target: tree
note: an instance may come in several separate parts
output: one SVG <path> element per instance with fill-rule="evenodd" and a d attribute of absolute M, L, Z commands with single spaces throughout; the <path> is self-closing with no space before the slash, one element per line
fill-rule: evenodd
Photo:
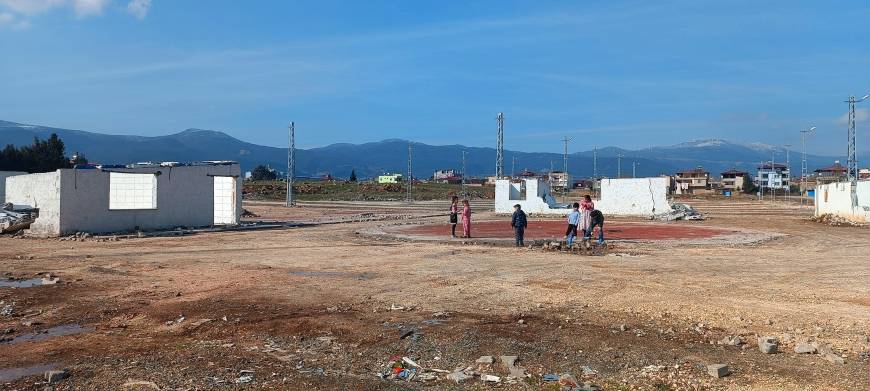
<path fill-rule="evenodd" d="M 277 173 L 273 170 L 263 165 L 258 165 L 252 172 L 251 179 L 259 181 L 262 180 L 273 180 L 277 179 Z"/>
<path fill-rule="evenodd" d="M 7 145 L 0 153 L 0 170 L 23 171 L 33 173 L 54 171 L 61 168 L 71 168 L 70 160 L 64 154 L 65 147 L 63 142 L 56 134 L 52 134 L 47 140 L 41 140 L 35 137 L 32 145 L 17 148 L 13 145 Z"/>
<path fill-rule="evenodd" d="M 754 194 L 758 191 L 757 187 L 752 181 L 749 175 L 744 175 L 743 178 L 743 192 L 747 194 Z"/>
<path fill-rule="evenodd" d="M 354 170 L 353 168 L 349 178 L 349 182 L 357 182 L 357 176 L 355 172 L 355 168 Z"/>

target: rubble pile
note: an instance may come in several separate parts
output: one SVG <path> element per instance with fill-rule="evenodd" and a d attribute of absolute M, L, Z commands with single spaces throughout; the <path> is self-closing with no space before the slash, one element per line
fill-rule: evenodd
<path fill-rule="evenodd" d="M 821 215 L 812 217 L 811 219 L 812 221 L 837 227 L 842 226 L 848 226 L 861 227 L 865 226 L 865 224 L 850 220 L 840 216 L 828 213 L 826 213 Z"/>
<path fill-rule="evenodd" d="M 0 209 L 0 233 L 14 233 L 27 228 L 34 222 L 38 214 L 36 210 L 32 209 L 23 209 L 15 210 L 14 207 L 11 203 L 4 203 Z"/>
<path fill-rule="evenodd" d="M 706 216 L 693 208 L 689 205 L 680 203 L 672 203 L 670 206 L 670 210 L 664 213 L 654 215 L 652 218 L 664 221 L 685 220 L 707 220 Z"/>

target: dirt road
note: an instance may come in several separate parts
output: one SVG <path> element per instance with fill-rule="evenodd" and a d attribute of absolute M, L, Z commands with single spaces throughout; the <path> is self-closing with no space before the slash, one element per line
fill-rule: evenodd
<path fill-rule="evenodd" d="M 787 389 L 870 390 L 870 228 L 831 227 L 806 220 L 806 213 L 792 207 L 707 201 L 695 206 L 713 215 L 708 221 L 669 223 L 732 230 L 758 230 L 776 238 L 753 244 L 710 243 L 706 244 L 612 242 L 606 256 L 584 256 L 474 244 L 402 241 L 357 234 L 364 229 L 407 223 L 441 224 L 445 217 L 425 217 L 444 210 L 443 204 L 427 203 L 415 208 L 386 203 L 342 205 L 338 208 L 313 203 L 289 210 L 269 202 L 245 205 L 258 219 L 323 223 L 301 228 L 108 241 L 59 241 L 0 237 L 0 269 L 12 278 L 59 277 L 57 284 L 20 288 L 0 287 L 0 383 L 6 389 L 42 389 L 42 372 L 52 368 L 68 370 L 69 377 L 54 385 L 58 389 L 132 390 L 275 389 L 558 389 L 558 385 L 544 381 L 542 374 L 567 374 L 605 389 Z M 500 384 L 471 379 L 457 385 L 439 372 L 437 380 L 408 382 L 378 378 L 393 356 L 406 356 L 423 367 L 450 371 L 468 367 L 501 377 Z M 508 371 L 497 362 L 500 355 L 516 355 L 529 377 L 508 381 Z M 760 353 L 756 336 L 778 337 L 779 354 Z M 813 340 L 830 355 L 794 353 L 794 345 Z M 731 374 L 715 379 L 705 371 L 708 364 L 728 364 Z M 496 356 L 494 365 L 474 363 L 484 355 Z M 483 221 L 503 218 L 484 211 L 475 216 Z M 723 344 L 722 340 L 745 341 L 742 345 Z M 361 216 L 379 220 L 358 222 Z"/>

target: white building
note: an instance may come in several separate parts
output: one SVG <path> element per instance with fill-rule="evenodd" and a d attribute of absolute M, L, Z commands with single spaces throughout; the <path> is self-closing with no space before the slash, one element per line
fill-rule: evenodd
<path fill-rule="evenodd" d="M 441 180 L 446 179 L 453 178 L 457 176 L 454 169 L 447 169 L 445 170 L 438 170 L 434 172 L 433 176 L 433 180 Z"/>
<path fill-rule="evenodd" d="M 646 178 L 602 179 L 600 183 L 601 193 L 601 200 L 594 200 L 596 208 L 609 215 L 641 216 L 650 216 L 670 211 L 668 192 L 671 178 L 665 177 Z M 519 204 L 526 213 L 541 214 L 566 215 L 570 210 L 567 204 L 559 204 L 551 194 L 549 184 L 534 178 L 515 182 L 508 180 L 496 180 L 495 211 L 499 213 L 512 213 L 514 205 Z"/>
<path fill-rule="evenodd" d="M 757 166 L 757 174 L 754 182 L 758 186 L 764 189 L 786 189 L 790 184 L 790 173 L 788 167 L 784 164 L 767 162 Z"/>
<path fill-rule="evenodd" d="M 38 208 L 38 216 L 27 233 L 36 236 L 57 236 L 85 232 L 98 233 L 164 229 L 178 227 L 197 227 L 238 224 L 241 214 L 241 195 L 240 166 L 234 162 L 205 162 L 186 165 L 135 165 L 128 167 L 103 166 L 96 169 L 60 169 L 53 172 L 7 177 L 5 183 L 6 201 L 14 204 L 16 208 Z"/>

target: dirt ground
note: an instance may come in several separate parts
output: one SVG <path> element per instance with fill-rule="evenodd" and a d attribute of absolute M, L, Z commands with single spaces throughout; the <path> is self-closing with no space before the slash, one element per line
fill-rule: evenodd
<path fill-rule="evenodd" d="M 446 204 L 433 202 L 409 206 L 398 203 L 304 203 L 292 210 L 273 203 L 246 203 L 253 220 L 311 222 L 304 227 L 104 241 L 67 241 L 0 237 L 0 269 L 10 278 L 59 277 L 57 284 L 0 290 L 0 389 L 45 389 L 42 373 L 51 368 L 68 370 L 69 377 L 49 387 L 62 390 L 153 390 L 267 389 L 280 390 L 464 389 L 552 390 L 561 387 L 541 376 L 568 374 L 607 390 L 868 390 L 870 381 L 870 228 L 829 226 L 809 221 L 807 211 L 794 206 L 711 200 L 692 204 L 711 218 L 703 222 L 670 222 L 676 229 L 686 226 L 767 232 L 769 239 L 750 243 L 611 242 L 604 256 L 585 256 L 457 241 L 421 242 L 359 234 L 374 227 L 442 223 Z M 423 367 L 451 371 L 468 367 L 501 377 L 500 383 L 486 383 L 477 378 L 457 384 L 439 372 L 433 381 L 382 380 L 378 375 L 389 369 L 389 360 L 406 356 Z M 512 381 L 498 359 L 513 354 L 529 376 Z M 779 354 L 764 354 L 757 348 L 757 335 L 779 338 Z M 833 354 L 795 354 L 794 345 L 811 340 Z M 728 364 L 731 374 L 719 379 L 706 374 L 708 364 Z M 505 219 L 486 211 L 486 203 L 475 203 L 476 221 Z M 495 356 L 495 365 L 474 363 L 484 355 Z M 741 345 L 723 343 L 723 339 L 746 341 Z"/>

